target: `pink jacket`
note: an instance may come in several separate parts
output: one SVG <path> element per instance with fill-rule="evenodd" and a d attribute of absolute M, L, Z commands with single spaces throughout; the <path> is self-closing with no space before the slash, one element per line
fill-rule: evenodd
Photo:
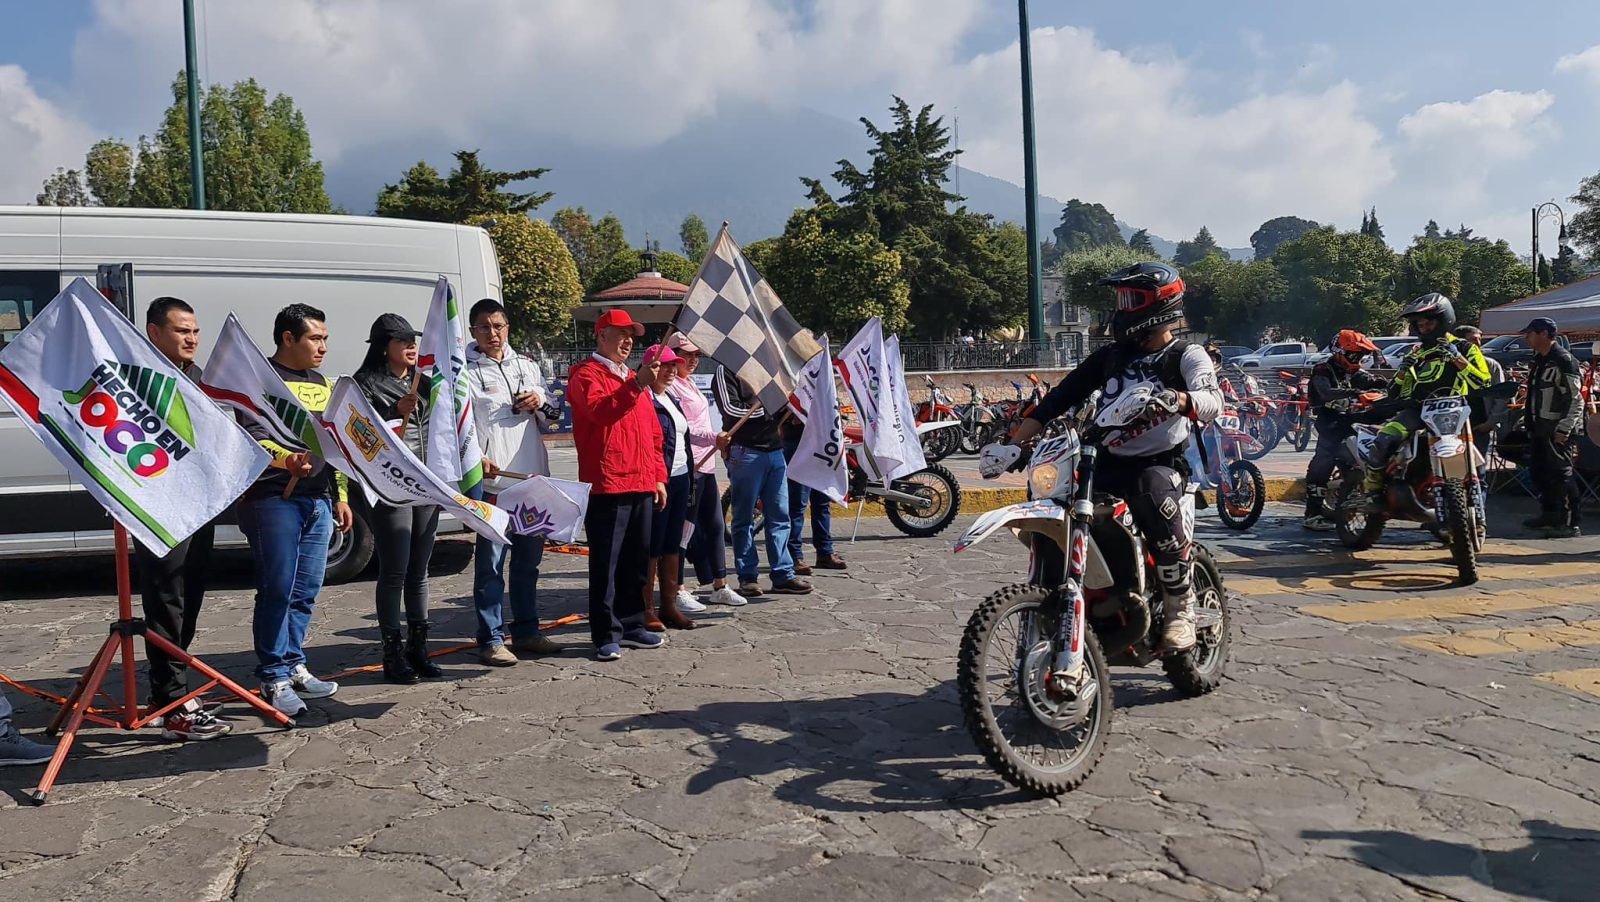
<path fill-rule="evenodd" d="M 699 466 L 698 473 L 714 474 L 716 470 L 716 455 L 707 453 L 715 446 L 717 432 L 712 428 L 708 402 L 692 380 L 679 378 L 668 387 L 668 392 L 678 403 L 687 420 L 693 461 L 698 464 L 702 457 L 706 458 L 704 464 Z"/>

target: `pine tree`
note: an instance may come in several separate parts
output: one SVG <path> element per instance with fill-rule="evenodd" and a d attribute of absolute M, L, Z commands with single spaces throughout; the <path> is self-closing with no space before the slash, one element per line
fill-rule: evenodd
<path fill-rule="evenodd" d="M 1147 229 L 1140 228 L 1133 233 L 1128 240 L 1129 248 L 1147 256 L 1152 259 L 1157 259 L 1159 255 L 1151 240 Z"/>

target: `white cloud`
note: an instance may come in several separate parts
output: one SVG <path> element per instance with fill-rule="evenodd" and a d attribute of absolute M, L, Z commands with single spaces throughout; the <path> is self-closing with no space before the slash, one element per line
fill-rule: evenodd
<path fill-rule="evenodd" d="M 1423 106 L 1400 120 L 1396 130 L 1405 141 L 1401 160 L 1406 176 L 1405 190 L 1418 193 L 1435 192 L 1457 208 L 1483 201 L 1496 168 L 1530 157 L 1543 144 L 1556 140 L 1560 131 L 1547 114 L 1556 98 L 1546 90 L 1529 93 L 1495 90 L 1465 101 L 1436 102 Z"/>
<path fill-rule="evenodd" d="M 1559 57 L 1553 70 L 1558 73 L 1583 75 L 1596 86 L 1600 88 L 1600 43 L 1580 52 Z"/>
<path fill-rule="evenodd" d="M 1351 216 L 1395 174 L 1381 130 L 1361 114 L 1361 93 L 1349 82 L 1318 91 L 1258 92 L 1221 110 L 1193 90 L 1197 75 L 1185 61 L 1168 56 L 1145 58 L 1103 47 L 1087 29 L 1036 29 L 1033 40 L 1036 121 L 1041 191 L 1064 198 L 1078 196 L 1102 202 L 1125 220 L 1172 238 L 1189 237 L 1204 223 L 1226 244 L 1240 246 L 1263 220 L 1286 213 L 1322 219 Z M 978 170 L 1021 180 L 1016 44 L 999 51 L 977 57 L 945 73 L 942 89 L 961 106 L 964 163 Z"/>
<path fill-rule="evenodd" d="M 14 65 L 0 65 L 0 203 L 32 203 L 45 177 L 54 172 L 56 167 L 80 168 L 83 154 L 91 138 L 91 132 L 83 125 L 37 93 L 24 70 Z"/>

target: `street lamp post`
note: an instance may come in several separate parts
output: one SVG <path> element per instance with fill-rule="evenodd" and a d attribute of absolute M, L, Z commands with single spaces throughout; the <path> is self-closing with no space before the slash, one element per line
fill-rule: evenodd
<path fill-rule="evenodd" d="M 1542 218 L 1549 215 L 1551 210 L 1559 221 L 1558 244 L 1558 254 L 1567 247 L 1568 233 L 1562 208 L 1551 200 L 1532 209 L 1532 253 L 1531 262 L 1533 286 L 1533 293 L 1537 294 L 1540 290 L 1538 273 L 1539 253 L 1539 225 Z"/>
<path fill-rule="evenodd" d="M 204 189 L 203 152 L 201 135 L 198 82 L 198 59 L 193 0 L 183 0 L 186 55 L 186 77 L 191 166 L 191 180 L 192 208 L 198 210 L 206 209 Z"/>
<path fill-rule="evenodd" d="M 1018 0 L 1020 40 L 1020 49 L 1025 177 L 1025 207 L 1029 276 L 1029 340 L 1040 343 L 1044 338 L 1044 320 L 1039 228 L 1037 218 L 1037 185 L 1030 41 L 1027 0 Z"/>

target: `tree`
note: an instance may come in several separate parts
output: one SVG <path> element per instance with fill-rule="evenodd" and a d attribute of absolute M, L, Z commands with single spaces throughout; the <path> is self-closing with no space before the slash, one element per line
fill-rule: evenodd
<path fill-rule="evenodd" d="M 598 270 L 592 282 L 585 287 L 590 295 L 634 279 L 645 267 L 642 249 L 623 249 Z M 666 251 L 653 251 L 656 257 L 655 262 L 656 270 L 667 278 L 686 285 L 690 283 L 698 271 L 699 265 L 674 252 Z"/>
<path fill-rule="evenodd" d="M 843 159 L 832 177 L 846 192 L 836 201 L 818 179 L 802 178 L 825 231 L 866 234 L 900 255 L 903 275 L 910 288 L 909 322 L 917 334 L 934 339 L 954 334 L 958 329 L 988 330 L 1015 325 L 1025 316 L 1027 291 L 1027 241 L 1023 230 L 955 205 L 963 199 L 943 189 L 959 151 L 951 149 L 948 131 L 927 105 L 914 113 L 904 100 L 896 96 L 892 110 L 894 129 L 882 130 L 865 118 L 861 120 L 871 141 L 870 163 L 865 170 Z"/>
<path fill-rule="evenodd" d="M 1148 230 L 1141 228 L 1132 233 L 1127 242 L 1129 247 L 1143 256 L 1147 259 L 1158 259 L 1159 255 L 1150 238 Z"/>
<path fill-rule="evenodd" d="M 572 256 L 550 225 L 521 213 L 502 213 L 469 216 L 465 223 L 487 227 L 499 259 L 502 278 L 502 294 L 513 328 L 513 341 L 525 346 L 533 341 L 557 336 L 570 329 L 573 308 L 583 301 L 583 292 Z"/>
<path fill-rule="evenodd" d="M 313 158 L 311 140 L 305 120 L 288 95 L 280 94 L 268 100 L 267 92 L 252 78 L 225 87 L 219 84 L 205 89 L 200 98 L 201 136 L 207 208 L 233 211 L 327 213 L 332 208 L 325 190 L 322 164 Z M 95 162 L 90 170 L 101 202 L 163 208 L 186 208 L 192 206 L 190 144 L 185 76 L 181 71 L 172 84 L 173 99 L 153 137 L 140 136 L 130 189 L 124 196 L 119 180 L 131 150 L 113 140 L 98 142 L 90 153 Z"/>
<path fill-rule="evenodd" d="M 1507 242 L 1502 240 L 1492 242 L 1480 239 L 1466 244 L 1462 254 L 1460 268 L 1460 294 L 1455 296 L 1458 318 L 1465 323 L 1476 323 L 1484 310 L 1526 296 L 1531 277 L 1530 268 L 1523 264 Z"/>
<path fill-rule="evenodd" d="M 1586 249 L 1592 260 L 1600 258 L 1600 172 L 1581 180 L 1578 191 L 1568 199 L 1580 208 L 1568 223 L 1569 235 L 1573 243 Z"/>
<path fill-rule="evenodd" d="M 1550 261 L 1541 252 L 1538 256 L 1537 271 L 1537 284 L 1546 288 L 1554 287 L 1556 283 Z"/>
<path fill-rule="evenodd" d="M 530 169 L 515 171 L 498 171 L 483 167 L 476 150 L 459 150 L 454 153 L 457 164 L 448 177 L 440 178 L 438 171 L 422 160 L 406 172 L 398 184 L 386 185 L 378 195 L 376 213 L 380 216 L 457 223 L 476 217 L 487 217 L 531 212 L 552 197 L 552 193 L 519 193 L 500 190 L 510 183 L 540 178 L 549 169 Z"/>
<path fill-rule="evenodd" d="M 1309 231 L 1300 238 L 1280 245 L 1273 259 L 1284 280 L 1288 301 L 1282 323 L 1289 332 L 1321 341 L 1340 329 L 1351 328 L 1383 335 L 1397 325 L 1400 305 L 1393 296 L 1399 258 L 1386 245 L 1358 232 L 1340 232 L 1329 226 Z"/>
<path fill-rule="evenodd" d="M 1061 267 L 1064 288 L 1071 304 L 1098 311 L 1110 311 L 1115 309 L 1115 295 L 1111 288 L 1099 284 L 1100 280 L 1111 273 L 1144 260 L 1140 253 L 1129 247 L 1101 246 L 1069 253 L 1063 259 Z"/>
<path fill-rule="evenodd" d="M 608 212 L 594 225 L 595 243 L 595 250 L 601 265 L 607 264 L 630 247 L 619 219 L 613 214 Z"/>
<path fill-rule="evenodd" d="M 1213 337 L 1253 346 L 1267 326 L 1279 325 L 1288 312 L 1284 309 L 1287 287 L 1272 261 L 1234 262 L 1217 251 L 1183 271 L 1185 286 L 1185 318 L 1191 328 L 1207 332 Z"/>
<path fill-rule="evenodd" d="M 1551 268 L 1551 274 L 1555 284 L 1564 285 L 1584 278 L 1586 274 L 1577 254 L 1570 246 L 1562 245 L 1558 255 Z"/>
<path fill-rule="evenodd" d="M 1060 222 L 1053 231 L 1056 243 L 1065 253 L 1092 247 L 1125 245 L 1113 214 L 1105 207 L 1097 202 L 1092 204 L 1073 198 L 1067 202 L 1063 210 Z"/>
<path fill-rule="evenodd" d="M 1377 218 L 1374 206 L 1369 213 L 1364 213 L 1360 233 L 1384 242 L 1384 232 Z"/>
<path fill-rule="evenodd" d="M 108 138 L 99 141 L 91 147 L 86 156 L 85 165 L 85 175 L 89 190 L 99 204 L 109 207 L 126 207 L 132 205 L 133 187 L 133 166 L 134 160 L 132 148 L 124 142 Z"/>
<path fill-rule="evenodd" d="M 1461 293 L 1461 260 L 1466 247 L 1462 242 L 1421 239 L 1401 257 L 1396 282 L 1396 299 L 1403 302 L 1430 292 L 1439 292 L 1456 299 Z"/>
<path fill-rule="evenodd" d="M 1294 216 L 1280 216 L 1263 222 L 1250 237 L 1250 242 L 1254 250 L 1254 260 L 1261 261 L 1270 259 L 1278 246 L 1284 242 L 1297 239 L 1309 231 L 1319 227 L 1318 222 Z"/>
<path fill-rule="evenodd" d="M 1203 226 L 1192 240 L 1178 242 L 1172 261 L 1181 268 L 1198 262 L 1214 251 L 1219 251 L 1218 245 L 1207 227 Z"/>
<path fill-rule="evenodd" d="M 1046 272 L 1053 271 L 1064 254 L 1064 249 L 1051 238 L 1046 238 L 1040 243 L 1040 255 L 1041 269 Z"/>
<path fill-rule="evenodd" d="M 690 213 L 685 218 L 680 227 L 680 241 L 685 257 L 697 263 L 703 260 L 708 252 L 710 240 L 705 222 L 696 214 Z"/>
<path fill-rule="evenodd" d="M 36 197 L 36 204 L 43 206 L 80 207 L 89 205 L 89 195 L 84 185 L 81 173 L 77 170 L 69 170 L 58 167 L 55 172 L 44 180 L 41 191 Z"/>
<path fill-rule="evenodd" d="M 885 329 L 896 334 L 908 326 L 907 313 L 910 303 L 910 287 L 902 275 L 901 257 L 868 232 L 830 229 L 825 226 L 826 211 L 814 208 L 796 210 L 781 236 L 769 246 L 745 248 L 745 252 L 798 320 L 814 331 L 848 339 L 872 316 L 882 317 Z"/>
<path fill-rule="evenodd" d="M 608 258 L 602 256 L 599 246 L 599 239 L 594 224 L 583 207 L 559 209 L 552 217 L 551 225 L 573 257 L 582 284 L 588 285 L 599 268 Z"/>
<path fill-rule="evenodd" d="M 1422 237 L 1431 240 L 1437 240 L 1442 237 L 1439 225 L 1435 220 L 1430 219 L 1427 223 Z"/>

